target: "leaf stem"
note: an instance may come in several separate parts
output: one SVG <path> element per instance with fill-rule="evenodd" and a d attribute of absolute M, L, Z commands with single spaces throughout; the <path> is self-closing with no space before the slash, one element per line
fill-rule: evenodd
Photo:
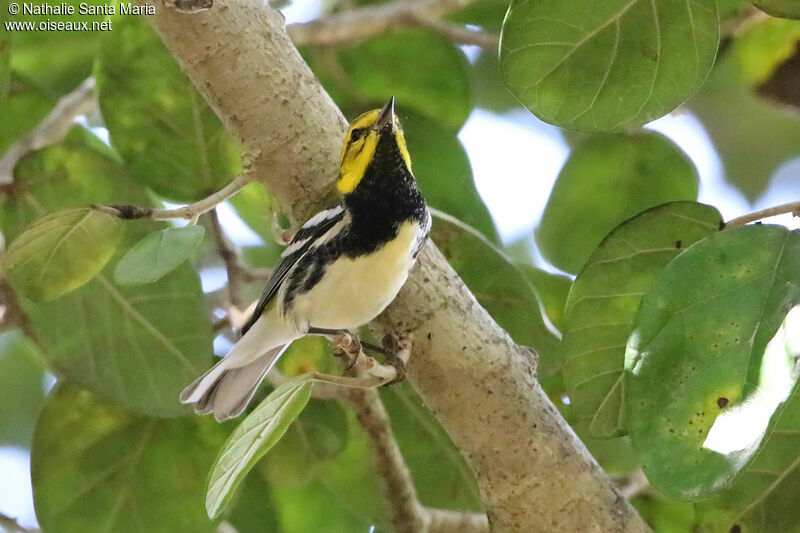
<path fill-rule="evenodd" d="M 201 200 L 179 208 L 171 209 L 155 209 L 130 205 L 93 205 L 93 209 L 124 219 L 133 219 L 148 218 L 154 220 L 184 219 L 189 220 L 213 209 L 219 204 L 233 196 L 253 180 L 252 176 L 246 172 L 239 175 L 227 185 L 218 191 Z"/>
<path fill-rule="evenodd" d="M 732 219 L 724 224 L 724 228 L 727 229 L 744 225 L 762 219 L 782 214 L 791 213 L 796 217 L 800 217 L 800 201 L 796 201 L 757 211 Z"/>

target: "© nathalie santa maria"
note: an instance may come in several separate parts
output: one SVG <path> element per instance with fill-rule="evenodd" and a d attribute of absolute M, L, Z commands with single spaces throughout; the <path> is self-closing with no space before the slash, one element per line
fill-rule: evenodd
<path fill-rule="evenodd" d="M 16 533 L 495 533 L 654 532 L 675 533 L 800 533 L 800 8 L 791 0 L 407 0 L 332 2 L 304 0 L 8 1 L 0 9 L 0 528 Z"/>

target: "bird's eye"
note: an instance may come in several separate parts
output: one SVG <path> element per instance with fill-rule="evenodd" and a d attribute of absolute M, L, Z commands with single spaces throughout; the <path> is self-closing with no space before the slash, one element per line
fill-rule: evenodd
<path fill-rule="evenodd" d="M 352 143 L 353 142 L 357 141 L 363 137 L 367 133 L 368 129 L 366 128 L 360 128 L 358 129 L 354 129 L 351 133 L 350 139 Z"/>

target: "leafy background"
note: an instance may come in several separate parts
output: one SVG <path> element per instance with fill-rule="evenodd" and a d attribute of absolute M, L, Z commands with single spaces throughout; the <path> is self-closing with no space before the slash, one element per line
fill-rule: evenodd
<path fill-rule="evenodd" d="M 767 225 L 721 231 L 721 222 L 751 210 L 800 198 L 800 85 L 782 82 L 800 77 L 800 23 L 791 1 L 757 1 L 772 18 L 736 0 L 587 0 L 559 2 L 480 0 L 447 19 L 502 34 L 500 52 L 458 46 L 428 30 L 407 30 L 337 47 L 304 47 L 302 52 L 317 76 L 349 118 L 395 95 L 418 179 L 436 214 L 433 238 L 482 304 L 517 341 L 540 353 L 539 380 L 606 471 L 634 494 L 632 502 L 657 532 L 800 531 L 800 400 L 798 396 L 800 249 L 797 233 Z M 221 520 L 244 532 L 388 531 L 388 514 L 368 455 L 368 442 L 346 403 L 313 399 L 287 415 L 266 456 L 231 453 L 242 489 L 215 495 L 218 518 L 209 521 L 203 508 L 207 478 L 238 421 L 221 425 L 193 416 L 177 402 L 177 391 L 230 346 L 232 332 L 212 329 L 226 298 L 224 271 L 204 216 L 196 228 L 144 221 L 122 223 L 82 209 L 89 203 L 155 205 L 196 200 L 231 180 L 240 169 L 238 148 L 142 19 L 116 16 L 107 34 L 0 33 L 0 154 L 43 118 L 58 99 L 92 73 L 98 80 L 99 108 L 59 144 L 27 155 L 15 168 L 15 184 L 0 195 L 0 226 L 5 240 L 4 275 L 28 321 L 0 332 L 0 471 L 22 473 L 0 487 L 0 511 L 35 525 L 27 488 L 28 457 L 38 524 L 44 531 L 215 531 Z M 443 508 L 481 510 L 477 488 L 462 457 L 408 384 L 403 384 L 380 391 L 423 504 Z M 280 251 L 272 237 L 273 202 L 262 186 L 251 185 L 218 210 L 223 227 L 251 268 L 270 267 Z M 280 365 L 287 375 L 332 368 L 329 346 L 313 339 L 297 343 Z M 298 1 L 284 8 L 289 22 L 336 7 Z M 273 406 L 265 399 L 248 423 L 263 423 Z M 257 298 L 260 281 L 245 284 L 246 298 Z"/>

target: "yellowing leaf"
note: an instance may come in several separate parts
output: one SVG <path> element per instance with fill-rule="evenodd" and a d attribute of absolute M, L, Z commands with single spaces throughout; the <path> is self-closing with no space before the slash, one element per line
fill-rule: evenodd
<path fill-rule="evenodd" d="M 122 234 L 122 222 L 117 218 L 90 208 L 79 208 L 49 214 L 37 220 L 17 237 L 8 249 L 4 263 L 7 276 L 15 290 L 34 301 L 45 301 L 57 298 L 89 282 L 105 265 L 113 255 Z"/>

